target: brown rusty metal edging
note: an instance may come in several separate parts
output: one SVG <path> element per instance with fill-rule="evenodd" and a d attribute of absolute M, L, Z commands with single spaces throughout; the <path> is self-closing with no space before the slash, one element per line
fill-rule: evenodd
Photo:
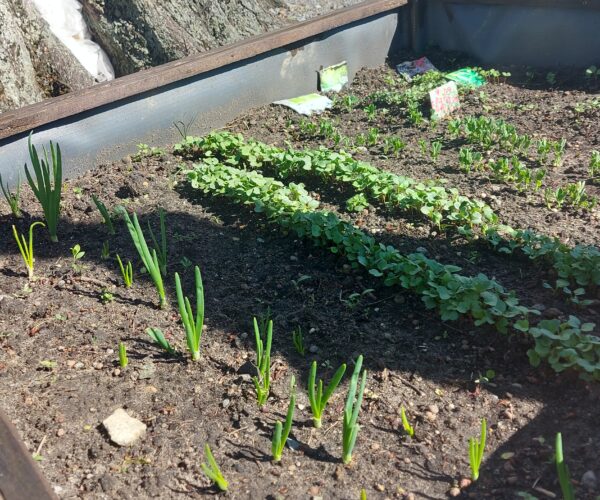
<path fill-rule="evenodd" d="M 57 498 L 50 486 L 43 476 L 39 468 L 22 442 L 15 427 L 0 410 L 0 498 L 7 500 L 33 499 L 38 500 L 53 500 Z"/>
<path fill-rule="evenodd" d="M 357 21 L 398 8 L 407 4 L 409 0 L 368 0 L 359 4 L 342 9 L 275 31 L 211 50 L 201 54 L 187 57 L 84 89 L 15 110 L 0 114 L 0 139 L 4 139 L 33 129 L 46 124 L 174 83 L 178 81 L 272 51 Z"/>

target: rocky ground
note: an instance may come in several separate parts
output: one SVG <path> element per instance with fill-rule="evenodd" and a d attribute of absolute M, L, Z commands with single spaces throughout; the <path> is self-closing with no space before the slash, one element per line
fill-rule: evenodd
<path fill-rule="evenodd" d="M 276 0 L 240 0 L 221 2 L 203 0 L 192 2 L 181 0 L 82 0 L 83 14 L 96 42 L 100 44 L 109 56 L 118 76 L 127 74 L 269 31 L 357 2 L 357 0 L 288 1 Z M 45 98 L 62 94 L 92 85 L 94 80 L 52 33 L 28 0 L 0 0 L 0 113 L 37 102 Z"/>

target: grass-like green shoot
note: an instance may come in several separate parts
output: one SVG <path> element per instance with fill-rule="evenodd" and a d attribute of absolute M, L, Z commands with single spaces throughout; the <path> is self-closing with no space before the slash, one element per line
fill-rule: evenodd
<path fill-rule="evenodd" d="M 122 207 L 118 207 L 119 210 L 123 216 L 135 246 L 142 260 L 156 287 L 159 297 L 159 306 L 164 309 L 167 305 L 167 301 L 159 263 L 156 250 L 150 251 L 147 244 L 136 214 L 133 214 L 133 222 L 127 211 Z"/>
<path fill-rule="evenodd" d="M 227 491 L 228 487 L 228 481 L 224 477 L 219 467 L 214 458 L 209 445 L 205 443 L 205 452 L 206 458 L 208 463 L 202 463 L 201 466 L 203 471 L 208 478 L 222 491 Z"/>
<path fill-rule="evenodd" d="M 163 208 L 159 206 L 160 232 L 161 241 L 159 245 L 154 233 L 148 221 L 148 227 L 152 241 L 156 250 L 159 264 L 162 275 L 166 277 L 167 267 L 167 246 L 166 235 L 165 212 Z"/>
<path fill-rule="evenodd" d="M 280 421 L 276 421 L 272 442 L 272 457 L 274 462 L 279 462 L 281 459 L 283 451 L 291 430 L 293 419 L 296 399 L 295 390 L 295 377 L 292 375 L 290 386 L 290 399 L 284 426 Z"/>
<path fill-rule="evenodd" d="M 555 457 L 558 476 L 560 485 L 564 500 L 574 500 L 575 498 L 573 487 L 571 481 L 568 467 L 564 461 L 562 438 L 562 434 L 557 432 L 555 446 Z"/>
<path fill-rule="evenodd" d="M 411 426 L 406 415 L 404 407 L 401 407 L 401 419 L 403 427 L 404 430 L 409 437 L 413 438 L 414 436 L 414 430 L 413 426 Z"/>
<path fill-rule="evenodd" d="M 357 359 L 352 377 L 351 378 L 343 416 L 343 449 L 342 460 L 344 464 L 350 463 L 359 430 L 358 417 L 361 406 L 366 383 L 367 371 L 362 371 L 362 375 L 360 387 L 357 393 L 358 380 L 360 376 L 364 356 L 360 355 Z"/>
<path fill-rule="evenodd" d="M 119 343 L 119 366 L 122 368 L 126 368 L 129 362 L 126 350 L 126 346 L 122 341 L 120 342 Z"/>
<path fill-rule="evenodd" d="M 126 288 L 131 287 L 133 282 L 133 267 L 131 261 L 127 261 L 127 265 L 124 265 L 119 255 L 117 254 L 116 258 L 119 265 L 120 271 Z"/>
<path fill-rule="evenodd" d="M 300 355 L 304 357 L 306 352 L 306 349 L 302 332 L 300 326 L 298 326 L 293 330 L 292 335 L 293 344 L 296 350 Z"/>
<path fill-rule="evenodd" d="M 166 339 L 161 329 L 153 327 L 148 327 L 145 331 L 151 338 L 158 345 L 169 354 L 174 354 L 176 351 Z"/>
<path fill-rule="evenodd" d="M 487 432 L 487 423 L 484 417 L 481 422 L 481 434 L 479 439 L 475 438 L 469 438 L 469 459 L 471 471 L 471 477 L 473 481 L 477 481 L 485 447 Z"/>
<path fill-rule="evenodd" d="M 365 489 L 363 488 L 361 489 L 360 498 L 362 500 L 367 500 L 367 494 Z"/>
<path fill-rule="evenodd" d="M 29 237 L 28 242 L 23 234 L 19 235 L 15 226 L 12 226 L 13 234 L 28 272 L 28 278 L 31 280 L 34 274 L 34 266 L 33 237 L 33 230 L 35 226 L 40 225 L 45 228 L 44 222 L 36 221 L 29 226 Z"/>
<path fill-rule="evenodd" d="M 101 214 L 103 219 L 103 221 L 107 228 L 110 234 L 115 235 L 115 230 L 112 219 L 108 210 L 104 203 L 100 200 L 93 194 L 92 197 L 94 203 Z"/>
<path fill-rule="evenodd" d="M 266 346 L 263 342 L 261 335 L 261 330 L 258 325 L 257 319 L 255 317 L 253 321 L 254 327 L 255 339 L 257 354 L 257 359 L 256 366 L 258 375 L 253 377 L 253 381 L 257 395 L 257 401 L 259 406 L 263 406 L 267 401 L 270 390 L 271 351 L 273 325 L 273 321 L 269 319 L 266 329 Z"/>
<path fill-rule="evenodd" d="M 2 180 L 2 176 L 0 174 L 0 188 L 8 204 L 13 215 L 17 218 L 21 217 L 20 201 L 21 179 L 19 175 L 15 191 L 13 192 L 9 190 L 8 183 L 5 185 Z"/>
<path fill-rule="evenodd" d="M 25 165 L 25 171 L 28 183 L 36 197 L 42 206 L 48 230 L 50 234 L 52 242 L 58 242 L 57 232 L 57 228 L 60 210 L 60 206 L 62 183 L 62 160 L 60 147 L 50 142 L 50 157 L 52 161 L 52 165 L 50 165 L 48 153 L 45 147 L 43 149 L 44 153 L 44 157 L 40 158 L 35 147 L 32 143 L 32 134 L 30 134 L 28 144 L 30 157 L 35 177 L 35 182 L 32 176 L 27 165 Z"/>
<path fill-rule="evenodd" d="M 200 345 L 204 321 L 204 292 L 202 280 L 199 267 L 195 266 L 196 311 L 195 318 L 188 298 L 183 295 L 181 283 L 178 273 L 175 273 L 176 292 L 180 315 L 185 329 L 188 349 L 192 356 L 192 361 L 197 361 L 200 357 Z"/>
<path fill-rule="evenodd" d="M 101 259 L 103 260 L 107 260 L 110 256 L 110 246 L 108 241 L 105 241 L 103 244 L 101 252 Z"/>
<path fill-rule="evenodd" d="M 331 396 L 339 384 L 346 370 L 346 364 L 342 364 L 335 373 L 325 390 L 323 390 L 323 380 L 319 379 L 318 383 L 316 382 L 317 362 L 313 361 L 309 375 L 308 382 L 308 394 L 313 417 L 313 424 L 316 429 L 322 427 L 322 415 Z"/>

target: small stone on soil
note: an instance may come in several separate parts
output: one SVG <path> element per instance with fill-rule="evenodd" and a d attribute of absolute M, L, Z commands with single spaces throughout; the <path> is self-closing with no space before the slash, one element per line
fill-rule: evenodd
<path fill-rule="evenodd" d="M 102 422 L 110 437 L 111 441 L 120 446 L 128 446 L 132 444 L 142 437 L 143 437 L 146 431 L 146 425 L 137 419 L 129 416 L 125 410 L 119 408 Z"/>

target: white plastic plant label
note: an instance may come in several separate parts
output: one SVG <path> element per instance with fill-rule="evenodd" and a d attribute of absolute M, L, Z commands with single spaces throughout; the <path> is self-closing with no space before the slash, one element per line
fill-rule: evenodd
<path fill-rule="evenodd" d="M 320 113 L 326 109 L 331 108 L 333 103 L 328 97 L 315 93 L 314 93 L 294 98 L 282 100 L 274 102 L 274 104 L 282 105 L 290 108 L 297 112 L 297 113 L 309 116 L 314 113 Z"/>
<path fill-rule="evenodd" d="M 436 88 L 429 92 L 429 95 L 432 109 L 431 118 L 435 120 L 441 119 L 447 116 L 460 107 L 457 84 L 453 81 L 451 81 Z"/>

